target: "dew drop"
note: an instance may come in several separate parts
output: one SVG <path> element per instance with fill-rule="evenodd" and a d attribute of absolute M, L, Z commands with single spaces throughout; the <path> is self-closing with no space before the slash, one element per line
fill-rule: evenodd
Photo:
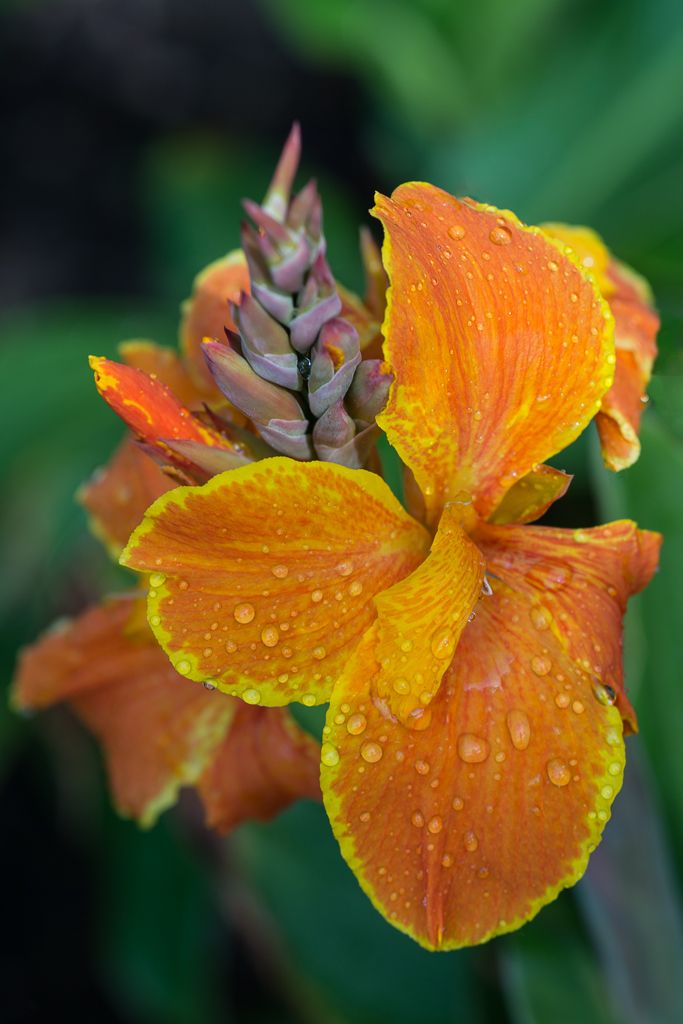
<path fill-rule="evenodd" d="M 465 229 L 461 225 L 455 224 L 448 228 L 448 234 L 452 239 L 457 240 L 462 239 L 465 235 Z"/>
<path fill-rule="evenodd" d="M 598 679 L 595 676 L 592 681 L 592 686 L 593 694 L 600 704 L 607 706 L 613 705 L 616 701 L 617 697 L 615 690 L 608 684 L 604 684 Z"/>
<path fill-rule="evenodd" d="M 469 852 L 473 852 L 477 850 L 479 843 L 476 835 L 473 831 L 469 831 L 464 834 L 463 841 L 465 849 Z"/>
<path fill-rule="evenodd" d="M 453 865 L 453 857 L 447 853 L 442 856 L 441 862 L 442 866 L 447 868 Z"/>
<path fill-rule="evenodd" d="M 464 803 L 463 799 L 459 797 L 455 797 L 452 802 L 452 806 L 454 810 L 459 811 L 463 809 Z"/>
<path fill-rule="evenodd" d="M 439 627 L 432 636 L 431 643 L 431 650 L 434 657 L 438 660 L 444 660 L 451 657 L 455 648 L 455 637 L 451 630 L 447 627 Z"/>
<path fill-rule="evenodd" d="M 225 646 L 227 653 L 234 653 L 237 649 L 237 643 L 233 640 L 228 640 Z"/>
<path fill-rule="evenodd" d="M 608 771 L 610 775 L 615 776 L 620 775 L 621 771 L 621 766 L 618 762 L 614 762 L 609 765 Z"/>
<path fill-rule="evenodd" d="M 313 657 L 317 660 L 323 660 L 326 656 L 326 650 L 324 646 L 320 645 L 313 648 L 312 653 Z"/>
<path fill-rule="evenodd" d="M 366 718 L 362 713 L 357 713 L 350 716 L 347 722 L 347 731 L 352 735 L 360 735 L 365 731 L 367 724 Z"/>
<path fill-rule="evenodd" d="M 236 621 L 242 624 L 246 624 L 252 621 L 255 615 L 255 608 L 249 603 L 240 603 L 235 608 L 233 614 Z"/>
<path fill-rule="evenodd" d="M 486 740 L 470 733 L 464 733 L 459 736 L 457 745 L 460 758 L 467 763 L 479 763 L 484 761 L 488 757 L 490 749 L 489 744 Z"/>
<path fill-rule="evenodd" d="M 261 699 L 260 691 L 253 688 L 248 688 L 242 694 L 242 698 L 247 704 L 254 705 L 259 704 Z"/>
<path fill-rule="evenodd" d="M 288 576 L 289 570 L 287 566 L 283 564 L 279 564 L 272 567 L 272 573 L 276 578 L 283 579 Z"/>
<path fill-rule="evenodd" d="M 279 632 L 277 628 L 273 626 L 266 626 L 261 633 L 261 640 L 264 645 L 271 648 L 276 646 L 279 640 Z"/>
<path fill-rule="evenodd" d="M 163 585 L 166 579 L 166 575 L 159 573 L 152 573 L 149 577 L 149 583 L 152 588 L 157 588 Z"/>
<path fill-rule="evenodd" d="M 373 741 L 367 741 L 362 745 L 360 753 L 363 760 L 369 763 L 376 763 L 382 758 L 383 752 L 382 747 L 377 743 Z"/>
<path fill-rule="evenodd" d="M 321 749 L 321 760 L 323 764 L 329 767 L 335 767 L 339 762 L 340 758 L 338 750 L 332 743 L 323 743 Z"/>
<path fill-rule="evenodd" d="M 415 811 L 411 817 L 411 823 L 416 827 L 421 829 L 424 825 L 424 817 L 420 811 Z"/>
<path fill-rule="evenodd" d="M 348 590 L 349 594 L 353 597 L 360 595 L 363 589 L 363 585 L 361 581 L 355 579 L 349 586 Z"/>
<path fill-rule="evenodd" d="M 429 773 L 430 768 L 429 763 L 423 760 L 419 759 L 415 761 L 414 767 L 417 773 L 421 775 L 425 775 Z"/>
<path fill-rule="evenodd" d="M 353 570 L 353 567 L 351 563 L 346 561 L 339 563 L 336 567 L 338 574 L 344 577 L 349 576 Z"/>
<path fill-rule="evenodd" d="M 548 674 L 552 667 L 550 659 L 543 655 L 537 655 L 532 658 L 530 663 L 533 672 L 537 675 L 542 677 Z"/>
<path fill-rule="evenodd" d="M 604 785 L 601 789 L 601 795 L 605 800 L 612 798 L 614 791 L 612 785 Z"/>
<path fill-rule="evenodd" d="M 557 758 L 548 761 L 546 768 L 548 777 L 551 783 L 558 787 L 565 787 L 571 780 L 571 771 L 567 764 Z"/>
<path fill-rule="evenodd" d="M 318 603 L 322 601 L 323 597 L 323 593 L 320 589 L 315 589 L 311 594 L 311 599 L 314 603 Z"/>
<path fill-rule="evenodd" d="M 585 709 L 584 705 L 580 700 L 575 700 L 572 704 L 572 710 L 577 714 L 582 714 Z"/>
<path fill-rule="evenodd" d="M 185 659 L 182 659 L 175 663 L 175 668 L 178 673 L 183 674 L 187 674 L 191 669 L 191 665 L 189 661 Z"/>
<path fill-rule="evenodd" d="M 533 606 L 530 612 L 530 616 L 532 624 L 537 630 L 541 631 L 547 629 L 549 625 L 549 617 L 545 610 L 537 606 Z"/>
<path fill-rule="evenodd" d="M 565 693 L 558 693 L 555 698 L 555 703 L 557 707 L 563 709 L 568 707 L 570 703 L 570 697 Z"/>
<path fill-rule="evenodd" d="M 490 232 L 489 236 L 491 243 L 501 246 L 509 245 L 512 241 L 512 235 L 509 229 L 503 226 L 497 226 Z"/>
<path fill-rule="evenodd" d="M 427 827 L 431 834 L 437 834 L 441 831 L 443 827 L 443 822 L 440 816 L 434 816 L 429 820 Z"/>
<path fill-rule="evenodd" d="M 527 714 L 521 710 L 513 709 L 507 713 L 506 720 L 512 744 L 516 749 L 521 751 L 526 749 L 529 745 L 531 732 L 529 720 Z"/>
<path fill-rule="evenodd" d="M 302 696 L 301 701 L 305 706 L 310 707 L 314 706 L 316 702 L 315 694 L 309 693 Z"/>
<path fill-rule="evenodd" d="M 410 693 L 410 686 L 409 682 L 404 678 L 400 677 L 393 681 L 393 688 L 395 692 L 401 695 L 405 695 Z"/>
<path fill-rule="evenodd" d="M 150 618 L 150 625 L 154 627 L 154 626 L 158 626 L 160 624 L 161 620 L 159 615 L 152 615 Z"/>
<path fill-rule="evenodd" d="M 205 681 L 203 684 L 204 689 L 208 691 L 215 691 L 217 686 L 209 681 Z"/>

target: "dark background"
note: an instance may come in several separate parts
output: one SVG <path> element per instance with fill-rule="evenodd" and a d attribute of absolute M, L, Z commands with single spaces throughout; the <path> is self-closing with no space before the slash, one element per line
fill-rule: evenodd
<path fill-rule="evenodd" d="M 69 614 L 126 579 L 91 539 L 72 493 L 114 445 L 120 426 L 96 396 L 85 359 L 89 352 L 113 355 L 118 340 L 141 336 L 174 345 L 179 305 L 201 267 L 237 244 L 241 196 L 260 198 L 292 119 L 303 124 L 305 173 L 317 175 L 323 195 L 332 267 L 345 284 L 361 286 L 356 235 L 376 190 L 416 177 L 511 208 L 530 222 L 563 219 L 596 227 L 614 251 L 650 278 L 663 319 L 662 350 L 643 431 L 644 453 L 638 465 L 616 479 L 601 469 L 590 430 L 560 461 L 577 475 L 563 512 L 577 526 L 624 514 L 666 534 L 662 572 L 628 618 L 626 673 L 641 722 L 641 738 L 631 741 L 627 785 L 586 879 L 517 935 L 476 950 L 431 956 L 394 931 L 372 910 L 338 855 L 321 808 L 303 803 L 269 826 L 246 826 L 223 844 L 205 834 L 191 796 L 146 834 L 110 811 L 98 750 L 66 712 L 58 710 L 27 721 L 0 709 L 0 1017 L 12 1023 L 70 1018 L 145 1024 L 319 1024 L 437 1024 L 453 1020 L 522 1024 L 673 1024 L 683 1019 L 680 879 L 683 868 L 683 688 L 680 683 L 683 557 L 683 389 L 680 369 L 683 302 L 683 9 L 664 0 L 477 0 L 278 0 L 244 3 L 227 0 L 0 0 L 0 462 L 3 498 L 0 507 L 0 671 L 8 686 L 17 648 L 60 615 Z"/>

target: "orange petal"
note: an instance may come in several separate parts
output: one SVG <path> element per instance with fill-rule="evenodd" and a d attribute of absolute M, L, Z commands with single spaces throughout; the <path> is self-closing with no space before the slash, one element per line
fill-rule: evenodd
<path fill-rule="evenodd" d="M 201 778 L 198 788 L 206 810 L 207 824 L 221 833 L 230 831 L 245 820 L 268 820 L 299 798 L 320 799 L 320 746 L 296 724 L 286 709 L 251 707 L 240 702 L 227 736 Z"/>
<path fill-rule="evenodd" d="M 430 542 L 427 533 L 405 513 L 382 480 L 372 473 L 319 462 L 303 463 L 275 457 L 217 476 L 202 488 L 179 488 L 156 501 L 131 539 L 121 561 L 132 568 L 152 574 L 148 610 L 153 630 L 179 672 L 194 680 L 207 680 L 250 703 L 281 705 L 297 699 L 308 705 L 325 701 L 353 646 L 375 618 L 374 595 L 408 574 L 423 558 Z"/>
<path fill-rule="evenodd" d="M 337 283 L 337 288 L 342 302 L 341 317 L 351 323 L 358 332 L 360 346 L 364 358 L 381 358 L 382 352 L 381 321 L 374 316 L 357 295 Z"/>
<path fill-rule="evenodd" d="M 378 616 L 370 631 L 372 658 L 366 661 L 366 670 L 373 699 L 382 704 L 387 713 L 416 728 L 425 728 L 429 718 L 428 707 L 451 660 L 461 634 L 481 594 L 485 567 L 480 551 L 459 526 L 459 515 L 453 506 L 446 505 L 429 556 L 412 574 L 375 597 Z"/>
<path fill-rule="evenodd" d="M 506 494 L 498 507 L 490 517 L 490 521 L 495 524 L 528 523 L 539 519 L 553 503 L 565 494 L 573 477 L 548 465 L 540 465 L 514 484 Z"/>
<path fill-rule="evenodd" d="M 208 368 L 201 347 L 202 342 L 207 338 L 224 341 L 224 329 L 237 330 L 230 314 L 229 303 L 238 303 L 242 291 L 249 292 L 250 284 L 248 268 L 242 250 L 235 250 L 209 265 L 195 278 L 192 295 L 183 305 L 180 329 L 180 344 L 190 372 L 201 392 L 210 396 L 218 391 Z"/>
<path fill-rule="evenodd" d="M 141 599 L 121 598 L 89 610 L 72 622 L 49 632 L 21 656 L 13 697 L 16 707 L 37 709 L 66 699 L 100 741 L 105 753 L 114 801 L 121 815 L 136 817 L 144 826 L 151 825 L 162 811 L 174 803 L 180 786 L 197 781 L 227 729 L 236 704 L 229 699 L 189 685 L 176 674 L 147 627 L 141 631 L 136 609 Z"/>
<path fill-rule="evenodd" d="M 202 397 L 176 352 L 172 349 L 158 345 L 150 341 L 134 340 L 122 343 L 119 347 L 119 351 L 125 364 L 158 379 L 169 388 L 182 404 L 188 407 L 201 407 Z"/>
<path fill-rule="evenodd" d="M 385 358 L 396 377 L 386 409 L 377 420 L 414 474 L 426 498 L 428 522 L 435 523 L 445 502 L 460 494 L 470 494 L 478 516 L 487 519 L 514 481 L 572 441 L 596 413 L 603 394 L 612 383 L 614 355 L 611 316 L 593 283 L 540 230 L 523 226 L 511 213 L 460 201 L 429 184 L 411 183 L 400 186 L 389 199 L 378 195 L 375 212 L 386 228 L 383 257 L 391 282 L 385 325 Z"/>
<path fill-rule="evenodd" d="M 95 383 L 100 394 L 110 406 L 136 435 L 147 442 L 154 443 L 161 439 L 178 439 L 198 441 L 210 445 L 223 445 L 223 440 L 218 433 L 206 427 L 183 406 L 165 384 L 159 379 L 152 377 L 140 370 L 100 357 L 90 356 L 90 364 L 95 374 Z"/>
<path fill-rule="evenodd" d="M 592 274 L 610 306 L 615 322 L 616 370 L 614 384 L 603 399 L 597 422 L 605 464 L 615 472 L 636 462 L 640 452 L 638 434 L 643 407 L 647 401 L 646 392 L 657 350 L 656 338 L 659 327 L 659 319 L 653 307 L 652 296 L 646 282 L 630 268 L 613 258 L 598 235 L 586 228 L 557 224 L 543 225 L 544 232 L 567 246 L 566 251 L 583 267 Z"/>
<path fill-rule="evenodd" d="M 621 716 L 608 686 L 619 687 L 621 619 L 627 595 L 644 586 L 656 563 L 657 537 L 637 532 L 631 523 L 615 523 L 577 539 L 568 531 L 528 527 L 490 527 L 480 534 L 494 593 L 480 601 L 475 619 L 465 628 L 451 666 L 430 708 L 431 720 L 423 731 L 408 729 L 391 717 L 370 692 L 368 641 L 364 638 L 334 691 L 325 730 L 321 780 L 324 800 L 343 854 L 370 898 L 390 921 L 428 947 L 447 949 L 476 943 L 519 926 L 582 874 L 610 813 L 610 805 L 621 784 L 624 759 Z"/>
<path fill-rule="evenodd" d="M 174 483 L 150 457 L 143 452 L 131 436 L 123 440 L 106 466 L 96 471 L 93 477 L 78 491 L 78 500 L 86 508 L 93 533 L 103 542 L 114 558 L 118 558 L 133 530 L 141 521 L 145 511 L 155 499 L 173 487 Z"/>

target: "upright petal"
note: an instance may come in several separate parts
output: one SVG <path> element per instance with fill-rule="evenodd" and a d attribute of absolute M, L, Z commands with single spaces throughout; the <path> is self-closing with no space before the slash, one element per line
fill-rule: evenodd
<path fill-rule="evenodd" d="M 565 494 L 572 480 L 571 476 L 548 465 L 541 465 L 520 479 L 509 489 L 490 517 L 490 522 L 500 524 L 533 522 L 541 517 L 553 503 Z"/>
<path fill-rule="evenodd" d="M 180 673 L 196 680 L 207 680 L 250 703 L 277 706 L 297 699 L 308 705 L 325 701 L 351 650 L 375 617 L 374 596 L 411 572 L 426 554 L 429 542 L 427 532 L 405 513 L 382 480 L 373 474 L 328 463 L 303 463 L 276 457 L 217 476 L 202 488 L 178 488 L 154 504 L 128 544 L 122 563 L 150 574 L 149 616 L 153 631 Z"/>
<path fill-rule="evenodd" d="M 180 344 L 190 372 L 202 393 L 209 396 L 216 393 L 216 387 L 206 364 L 201 348 L 202 342 L 208 338 L 223 341 L 225 328 L 235 331 L 236 327 L 230 313 L 230 304 L 238 303 L 242 292 L 249 291 L 249 272 L 242 250 L 234 250 L 205 268 L 194 280 L 192 296 L 183 304 L 180 328 Z"/>
<path fill-rule="evenodd" d="M 598 410 L 603 395 L 612 383 L 614 355 L 611 315 L 592 281 L 537 229 L 524 227 L 511 213 L 460 201 L 429 184 L 411 183 L 400 186 L 389 199 L 378 195 L 375 212 L 386 228 L 383 256 L 391 283 L 384 326 L 385 356 L 395 377 L 387 407 L 378 421 L 414 475 L 425 497 L 428 522 L 435 523 L 445 502 L 460 494 L 470 494 L 478 517 L 487 518 L 513 483 L 575 438 Z"/>
<path fill-rule="evenodd" d="M 152 459 L 140 447 L 132 437 L 128 435 L 121 443 L 105 466 L 97 470 L 88 482 L 81 487 L 78 493 L 78 500 L 87 510 L 92 531 L 105 545 L 114 558 L 118 558 L 134 529 L 141 521 L 145 511 L 154 500 L 173 487 L 174 483 Z"/>
<path fill-rule="evenodd" d="M 67 700 L 87 726 L 96 734 L 104 749 L 114 801 L 121 815 L 136 817 L 144 827 L 151 825 L 162 811 L 174 803 L 180 786 L 198 781 L 227 730 L 236 704 L 225 697 L 191 686 L 177 675 L 146 626 L 140 630 L 139 598 L 121 598 L 90 609 L 73 621 L 52 630 L 21 655 L 12 701 L 19 708 L 41 708 Z"/>
<path fill-rule="evenodd" d="M 618 471 L 636 462 L 640 452 L 638 434 L 642 412 L 647 400 L 646 391 L 657 351 L 656 338 L 659 327 L 659 318 L 653 306 L 652 294 L 645 280 L 612 256 L 598 235 L 590 229 L 559 224 L 543 225 L 543 232 L 565 244 L 567 254 L 593 275 L 611 309 L 615 322 L 616 367 L 614 383 L 603 399 L 596 421 L 600 437 L 603 458 L 608 468 Z"/>
<path fill-rule="evenodd" d="M 320 745 L 296 724 L 286 708 L 256 708 L 240 702 L 227 736 L 201 778 L 197 787 L 206 809 L 207 824 L 221 833 L 230 831 L 245 820 L 268 820 L 299 798 L 320 799 Z"/>
<path fill-rule="evenodd" d="M 325 803 L 344 856 L 372 901 L 391 922 L 430 948 L 453 948 L 476 943 L 519 926 L 582 874 L 610 813 L 610 805 L 621 784 L 624 759 L 621 713 L 613 703 L 621 681 L 620 646 L 621 620 L 627 596 L 645 585 L 656 564 L 658 538 L 638 531 L 629 523 L 616 523 L 576 538 L 568 531 L 528 527 L 490 527 L 480 537 L 493 592 L 479 602 L 475 619 L 465 628 L 450 668 L 430 708 L 431 718 L 424 730 L 406 729 L 372 695 L 363 655 L 364 639 L 334 691 L 325 730 L 321 780 Z"/>

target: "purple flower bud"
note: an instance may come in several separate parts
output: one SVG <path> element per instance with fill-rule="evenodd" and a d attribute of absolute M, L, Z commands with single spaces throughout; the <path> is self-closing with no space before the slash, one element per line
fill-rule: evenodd
<path fill-rule="evenodd" d="M 328 446 L 321 442 L 316 444 L 316 453 L 321 460 L 334 462 L 352 469 L 362 468 L 366 465 L 379 434 L 379 428 L 375 425 L 370 425 L 351 439 L 345 444 L 340 447 Z"/>
<path fill-rule="evenodd" d="M 311 435 L 308 431 L 308 421 L 294 420 L 274 419 L 265 424 L 259 424 L 258 429 L 262 438 L 278 451 L 293 458 L 305 461 L 315 458 Z"/>
<path fill-rule="evenodd" d="M 311 352 L 312 364 L 309 382 L 309 403 L 312 413 L 316 416 L 321 416 L 327 408 L 345 395 L 352 381 L 356 368 L 361 361 L 357 330 L 347 321 L 340 318 L 333 318 L 322 327 L 317 341 Z"/>
<path fill-rule="evenodd" d="M 345 399 L 347 407 L 352 417 L 356 420 L 368 423 L 372 423 L 385 406 L 393 378 L 392 374 L 385 368 L 386 364 L 379 360 L 364 360 L 358 365 Z"/>
<path fill-rule="evenodd" d="M 228 346 L 217 342 L 205 342 L 202 347 L 211 373 L 218 387 L 229 400 L 249 418 L 256 423 L 264 424 L 272 420 L 284 420 L 288 421 L 301 420 L 307 423 L 303 410 L 294 395 L 289 391 L 261 378 L 249 365 L 247 361 Z"/>
<path fill-rule="evenodd" d="M 330 406 L 317 421 L 313 430 L 313 441 L 317 452 L 320 446 L 333 449 L 340 448 L 354 438 L 356 431 L 355 424 L 344 408 L 343 400 L 339 399 L 334 405 Z"/>
<path fill-rule="evenodd" d="M 265 210 L 274 218 L 279 221 L 284 221 L 288 206 L 292 187 L 300 159 L 301 145 L 301 136 L 299 124 L 294 122 L 262 205 Z"/>

